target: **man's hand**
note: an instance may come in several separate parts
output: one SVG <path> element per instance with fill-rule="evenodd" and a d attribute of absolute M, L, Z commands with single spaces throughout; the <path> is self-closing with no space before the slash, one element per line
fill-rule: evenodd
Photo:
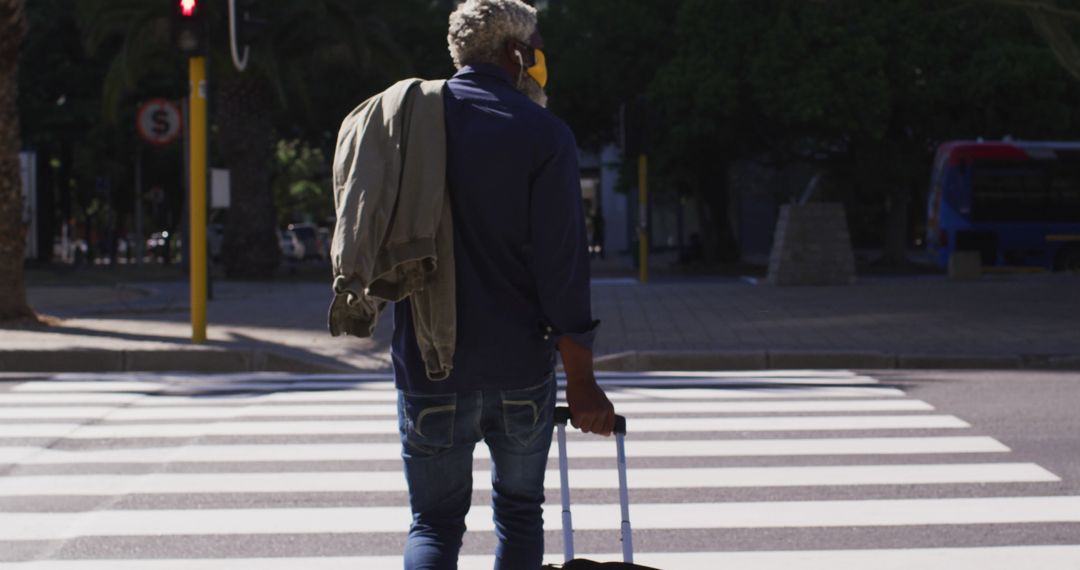
<path fill-rule="evenodd" d="M 614 428 L 615 420 L 614 408 L 604 392 L 596 382 L 592 366 L 592 351 L 576 343 L 568 337 L 564 337 L 559 340 L 558 345 L 567 377 L 566 398 L 570 409 L 572 425 L 587 433 L 594 433 L 606 436 L 610 435 Z"/>
<path fill-rule="evenodd" d="M 605 436 L 611 435 L 615 422 L 615 411 L 611 402 L 592 376 L 584 378 L 568 378 L 566 390 L 566 397 L 569 407 L 573 426 L 586 433 L 594 433 Z"/>

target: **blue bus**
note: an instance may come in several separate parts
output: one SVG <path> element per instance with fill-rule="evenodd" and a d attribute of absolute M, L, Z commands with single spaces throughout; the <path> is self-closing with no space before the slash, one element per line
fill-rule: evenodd
<path fill-rule="evenodd" d="M 946 268 L 953 251 L 976 251 L 981 253 L 983 265 L 989 267 L 1038 267 L 1061 271 L 1080 271 L 1080 143 L 1007 141 L 953 141 L 940 145 L 934 159 L 928 205 L 927 244 L 936 264 Z"/>

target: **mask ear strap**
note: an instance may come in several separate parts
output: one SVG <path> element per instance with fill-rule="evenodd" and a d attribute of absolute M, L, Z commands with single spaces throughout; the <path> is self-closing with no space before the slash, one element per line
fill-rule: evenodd
<path fill-rule="evenodd" d="M 521 85 L 526 69 L 523 62 L 523 57 L 520 50 L 515 50 L 516 55 L 519 63 L 519 74 L 517 82 L 518 85 Z"/>

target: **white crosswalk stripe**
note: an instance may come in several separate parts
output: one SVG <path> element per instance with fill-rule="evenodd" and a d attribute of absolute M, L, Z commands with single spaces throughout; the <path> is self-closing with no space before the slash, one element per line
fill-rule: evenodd
<path fill-rule="evenodd" d="M 678 469 L 635 469 L 629 475 L 629 484 L 633 489 L 758 487 L 857 485 L 1023 482 L 1047 482 L 1059 480 L 1056 476 L 1035 464 L 1026 463 L 784 467 L 749 467 Z M 407 487 L 400 474 L 394 471 L 357 472 L 239 473 L 114 475 L 8 476 L 0 480 L 0 496 L 43 495 L 84 495 L 222 493 L 262 492 L 268 493 L 339 492 L 407 492 Z M 617 489 L 617 481 L 611 469 L 578 469 L 573 473 L 574 487 L 580 489 Z M 488 489 L 491 473 L 484 471 L 474 471 L 474 489 Z M 549 489 L 557 489 L 559 479 L 556 471 L 547 473 L 546 482 Z"/>
<path fill-rule="evenodd" d="M 154 394 L 154 398 L 145 398 L 146 392 L 138 392 L 138 383 L 122 391 L 98 391 L 84 393 L 48 390 L 34 391 L 24 390 L 0 393 L 0 407 L 22 404 L 43 405 L 73 405 L 128 404 L 139 400 L 139 407 L 194 406 L 234 406 L 242 404 L 300 404 L 308 402 L 331 402 L 337 404 L 353 402 L 374 402 L 387 403 L 396 401 L 396 393 L 390 390 L 326 390 L 287 391 L 243 393 L 230 396 L 225 395 L 229 390 L 222 388 L 215 391 L 221 395 L 209 400 L 202 398 L 194 400 L 189 396 L 161 395 L 162 391 L 155 387 L 147 388 Z M 742 388 L 738 390 L 717 390 L 713 388 L 686 388 L 677 390 L 650 388 L 622 388 L 618 391 L 609 393 L 609 398 L 616 401 L 649 399 L 664 400 L 679 400 L 808 399 L 872 398 L 899 398 L 906 394 L 894 388 L 830 386 L 814 387 L 791 386 L 779 388 Z"/>
<path fill-rule="evenodd" d="M 345 458 L 353 460 L 399 460 L 401 446 L 397 443 L 366 443 L 357 444 L 209 445 L 73 451 L 32 447 L 0 447 L 0 464 L 40 465 L 44 464 L 129 463 L 273 462 L 341 461 Z M 637 458 L 676 457 L 736 457 L 946 454 L 1009 452 L 1009 448 L 992 438 L 983 436 L 909 438 L 901 437 L 866 438 L 772 439 L 649 441 L 631 440 L 626 443 L 629 456 Z M 614 458 L 614 451 L 607 441 L 571 441 L 568 455 L 575 458 Z M 475 456 L 480 460 L 489 459 L 489 453 L 485 446 L 477 446 Z M 552 456 L 558 457 L 558 449 L 553 445 Z"/>
<path fill-rule="evenodd" d="M 382 404 L 334 404 L 312 405 L 275 406 L 277 407 L 257 406 L 225 407 L 221 406 L 201 407 L 190 406 L 165 409 L 149 408 L 116 409 L 112 407 L 48 407 L 0 409 L 0 420 L 45 418 L 64 419 L 95 419 L 107 417 L 111 421 L 166 420 L 170 419 L 211 420 L 235 418 L 330 416 L 396 417 L 396 408 Z M 934 408 L 925 402 L 914 400 L 846 400 L 838 401 L 825 400 L 821 401 L 723 402 L 680 401 L 662 402 L 628 402 L 620 405 L 620 412 L 627 414 L 653 414 L 728 413 L 735 414 L 772 413 L 863 412 L 901 411 L 930 411 Z"/>
<path fill-rule="evenodd" d="M 1080 546 L 1023 546 L 1009 547 L 906 549 L 871 549 L 843 551 L 729 552 L 643 553 L 635 558 L 636 562 L 657 567 L 684 570 L 715 570 L 719 568 L 736 568 L 740 570 L 834 570 L 873 568 L 879 570 L 944 569 L 1013 570 L 1021 568 L 1044 570 L 1074 570 L 1080 566 Z M 17 564 L 0 564 L 0 570 L 238 570 L 394 570 L 401 570 L 401 558 L 396 556 L 354 556 L 350 557 L 293 558 L 146 560 L 72 560 L 40 561 Z M 494 557 L 479 555 L 461 556 L 459 568 L 463 570 L 486 570 L 492 568 Z M 617 559 L 617 554 L 585 554 L 586 559 Z M 560 562 L 558 556 L 548 556 L 547 562 Z"/>
<path fill-rule="evenodd" d="M 401 536 L 410 519 L 399 461 L 394 390 L 386 375 L 64 375 L 16 384 L 0 397 L 0 570 L 145 570 L 401 568 L 401 557 L 387 550 L 385 536 Z M 1080 567 L 1080 546 L 980 545 L 934 548 L 861 545 L 855 550 L 702 551 L 700 541 L 679 551 L 678 532 L 754 531 L 831 533 L 858 529 L 1080 524 L 1080 498 L 1037 491 L 1061 478 L 1037 464 L 1019 460 L 997 439 L 973 432 L 978 427 L 868 376 L 845 371 L 772 371 L 756 372 L 601 374 L 620 412 L 629 417 L 630 496 L 637 492 L 649 498 L 633 502 L 630 515 L 638 538 L 638 562 L 663 568 L 837 569 L 962 568 L 1045 568 L 1051 570 Z M 614 560 L 619 520 L 612 442 L 574 433 L 569 445 L 571 487 L 585 499 L 574 507 L 574 526 L 588 547 L 602 539 L 593 557 Z M 197 545 L 224 537 L 246 537 L 209 557 L 200 551 L 159 553 L 140 559 L 116 560 L 113 539 L 146 551 L 170 537 Z M 316 554 L 294 557 L 256 541 L 260 536 L 325 541 Z M 478 445 L 474 479 L 477 501 L 489 487 L 487 448 Z M 471 534 L 492 531 L 491 511 L 478 501 L 466 519 Z M 461 568 L 491 567 L 491 556 L 466 542 Z M 927 488 L 930 498 L 883 497 L 878 491 L 898 486 Z M 786 490 L 783 498 L 764 500 L 730 498 L 766 489 Z M 558 502 L 544 506 L 547 530 L 561 529 Z M 1028 489 L 1020 495 L 991 495 L 983 491 L 997 485 Z M 547 473 L 548 495 L 557 497 L 558 473 Z M 559 541 L 548 541 L 549 561 L 559 562 Z M 328 503 L 310 506 L 301 497 L 329 496 Z M 57 548 L 57 543 L 80 538 L 78 549 Z M 345 546 L 332 537 L 353 536 L 359 546 Z"/>
<path fill-rule="evenodd" d="M 632 508 L 635 529 L 732 529 L 796 527 L 907 526 L 939 524 L 993 524 L 1049 522 L 1080 523 L 1080 497 L 1023 497 L 980 499 L 930 499 L 740 503 L 637 504 Z M 333 533 L 387 533 L 407 527 L 411 518 L 408 507 L 359 507 L 355 508 L 273 509 L 122 510 L 55 514 L 28 513 L 0 514 L 1 531 L 5 540 L 57 540 L 86 535 L 105 536 L 308 534 Z M 616 530 L 620 523 L 618 505 L 585 505 L 574 506 L 574 530 Z M 488 531 L 495 529 L 489 514 L 474 508 L 465 519 L 468 529 Z M 561 530 L 558 504 L 545 506 L 546 529 Z"/>
<path fill-rule="evenodd" d="M 265 435 L 392 435 L 398 432 L 396 417 L 376 420 L 247 421 L 226 421 L 211 423 L 173 424 L 134 424 L 104 423 L 86 426 L 76 423 L 40 423 L 0 425 L 0 437 L 65 437 L 71 439 L 119 439 L 182 438 L 236 435 L 250 436 Z M 965 422 L 951 415 L 907 415 L 831 416 L 700 418 L 642 418 L 635 421 L 635 432 L 742 432 L 868 430 L 908 429 L 954 429 L 971 427 Z"/>

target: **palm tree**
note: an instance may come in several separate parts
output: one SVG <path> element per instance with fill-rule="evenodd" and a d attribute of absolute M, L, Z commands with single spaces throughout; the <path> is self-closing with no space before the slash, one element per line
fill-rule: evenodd
<path fill-rule="evenodd" d="M 223 259 L 229 277 L 260 278 L 270 277 L 279 263 L 280 253 L 275 230 L 276 218 L 270 182 L 272 157 L 278 111 L 288 109 L 285 124 L 291 128 L 318 113 L 315 90 L 334 91 L 355 82 L 357 75 L 376 69 L 399 74 L 409 69 L 409 62 L 385 26 L 373 15 L 372 3 L 359 3 L 348 0 L 263 0 L 259 5 L 268 22 L 261 41 L 252 46 L 251 62 L 245 73 L 234 70 L 229 56 L 223 2 L 208 4 L 211 29 L 210 78 L 215 148 L 231 171 L 231 206 L 225 231 Z M 135 91 L 139 79 L 167 69 L 183 78 L 169 41 L 166 3 L 143 0 L 85 0 L 77 5 L 88 48 L 98 51 L 120 37 L 123 44 L 113 61 L 104 86 L 104 104 L 114 117 L 120 101 Z"/>
<path fill-rule="evenodd" d="M 24 8 L 22 0 L 0 0 L 0 321 L 34 317 L 27 303 L 23 271 L 25 240 L 25 230 L 22 218 L 21 182 L 18 155 L 21 145 L 17 106 L 17 79 L 19 48 L 26 29 Z"/>
<path fill-rule="evenodd" d="M 1044 40 L 1051 49 L 1060 65 L 1075 79 L 1080 80 L 1080 47 L 1074 39 L 1070 29 L 1080 22 L 1080 11 L 1059 7 L 1054 0 L 990 0 L 995 3 L 1022 9 L 1027 15 L 1035 30 Z"/>

